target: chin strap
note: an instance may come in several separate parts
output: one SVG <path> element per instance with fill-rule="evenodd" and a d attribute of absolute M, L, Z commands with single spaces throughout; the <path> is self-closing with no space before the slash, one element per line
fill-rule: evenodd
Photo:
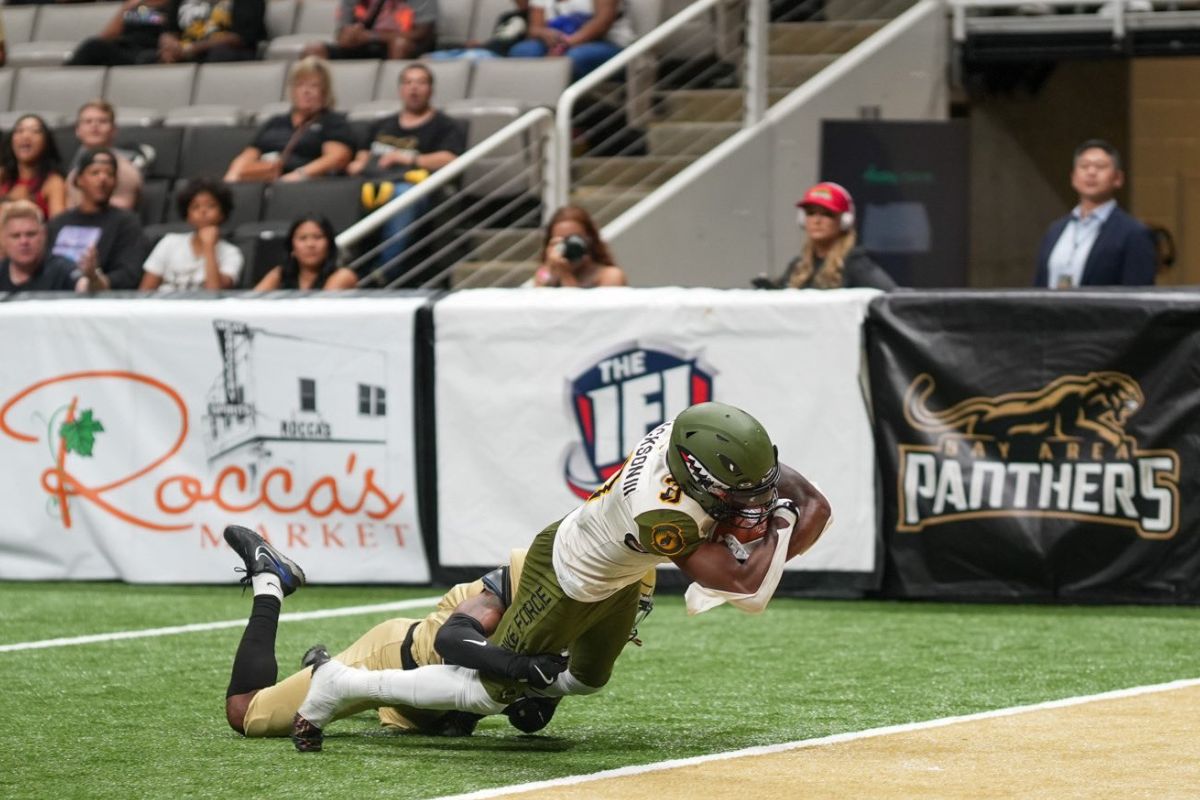
<path fill-rule="evenodd" d="M 777 516 L 784 518 L 786 525 L 777 532 L 777 541 L 770 565 L 757 591 L 751 594 L 722 591 L 708 588 L 694 582 L 687 589 L 685 597 L 688 614 L 693 615 L 703 613 L 726 602 L 748 613 L 760 613 L 764 611 L 780 581 L 791 536 L 799 517 L 798 508 L 789 500 L 776 500 L 771 516 L 772 520 Z"/>

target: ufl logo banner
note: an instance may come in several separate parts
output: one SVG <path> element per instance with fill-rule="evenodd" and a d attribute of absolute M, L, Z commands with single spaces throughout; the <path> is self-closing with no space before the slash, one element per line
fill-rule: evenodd
<path fill-rule="evenodd" d="M 1145 539 L 1168 539 L 1177 532 L 1179 513 L 1179 456 L 1173 449 L 1143 450 L 1125 426 L 1147 403 L 1140 385 L 1127 374 L 1110 371 L 1062 376 L 1036 389 L 966 399 L 939 410 L 934 408 L 935 380 L 926 373 L 915 378 L 905 394 L 903 412 L 908 425 L 927 443 L 899 445 L 897 531 L 916 532 L 933 525 L 987 517 L 1051 517 L 1128 527 Z"/>
<path fill-rule="evenodd" d="M 711 400 L 714 370 L 702 364 L 699 356 L 688 356 L 660 347 L 643 346 L 635 342 L 619 346 L 614 352 L 597 360 L 567 383 L 567 400 L 581 439 L 570 445 L 565 458 L 564 475 L 567 486 L 578 497 L 586 499 L 619 469 L 632 447 L 653 428 L 674 417 L 691 405 Z"/>

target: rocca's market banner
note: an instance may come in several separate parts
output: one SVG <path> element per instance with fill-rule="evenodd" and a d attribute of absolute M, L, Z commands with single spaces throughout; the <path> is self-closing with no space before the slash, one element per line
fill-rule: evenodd
<path fill-rule="evenodd" d="M 894 596 L 1184 602 L 1200 601 L 1200 557 L 1196 477 L 1200 456 L 1200 296 L 1162 293 L 1074 292 L 953 293 L 893 294 L 873 302 L 866 327 L 883 496 L 886 547 L 885 591 Z"/>
<path fill-rule="evenodd" d="M 413 320 L 424 298 L 277 300 L 69 300 L 13 302 L 0 305 L 0 340 L 7 343 L 0 383 L 0 509 L 0 577 L 7 579 L 118 578 L 134 582 L 231 582 L 238 559 L 222 540 L 223 526 L 234 522 L 257 530 L 296 559 L 314 582 L 424 582 L 430 577 L 417 520 L 413 442 Z"/>
<path fill-rule="evenodd" d="M 453 568 L 503 563 L 510 548 L 527 546 L 538 531 L 579 504 L 618 469 L 641 436 L 694 403 L 713 399 L 737 405 L 759 418 L 778 445 L 781 460 L 818 482 L 835 508 L 835 524 L 811 552 L 794 563 L 796 586 L 826 585 L 875 588 L 877 537 L 871 431 L 861 383 L 861 326 L 866 304 L 877 292 L 860 290 L 832 293 L 664 289 L 640 290 L 611 289 L 600 292 L 483 290 L 453 294 L 435 305 L 439 563 Z"/>

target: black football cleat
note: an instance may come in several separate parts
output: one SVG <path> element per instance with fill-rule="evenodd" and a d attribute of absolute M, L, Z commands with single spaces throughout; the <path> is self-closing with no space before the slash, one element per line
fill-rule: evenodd
<path fill-rule="evenodd" d="M 511 725 L 526 734 L 532 734 L 544 728 L 550 721 L 561 698 L 557 697 L 552 698 L 536 696 L 527 696 L 519 699 L 507 707 L 501 712 L 508 717 Z"/>
<path fill-rule="evenodd" d="M 306 583 L 304 572 L 295 562 L 283 555 L 258 534 L 242 526 L 230 525 L 224 531 L 225 541 L 243 558 L 244 568 L 235 568 L 236 571 L 245 573 L 241 581 L 242 586 L 250 586 L 253 574 L 272 573 L 280 579 L 280 587 L 285 597 L 291 594 Z"/>
<path fill-rule="evenodd" d="M 320 752 L 323 747 L 323 731 L 308 721 L 297 712 L 293 721 L 291 739 L 298 752 Z"/>

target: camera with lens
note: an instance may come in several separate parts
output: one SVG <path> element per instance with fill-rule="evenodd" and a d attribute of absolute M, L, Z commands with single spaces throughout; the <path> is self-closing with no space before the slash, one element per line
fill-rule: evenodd
<path fill-rule="evenodd" d="M 581 262 L 587 254 L 589 250 L 587 239 L 577 234 L 573 234 L 564 238 L 560 245 L 560 253 L 562 257 L 572 264 L 577 264 Z"/>

